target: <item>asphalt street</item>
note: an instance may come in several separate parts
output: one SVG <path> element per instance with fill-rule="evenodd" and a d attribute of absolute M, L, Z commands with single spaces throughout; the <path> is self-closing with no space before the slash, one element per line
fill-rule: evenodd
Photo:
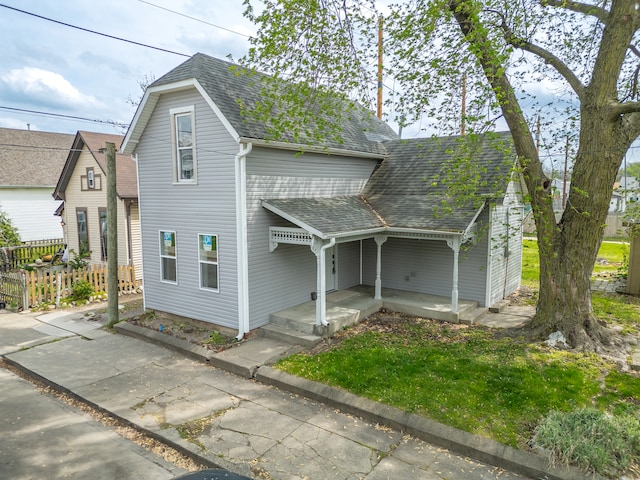
<path fill-rule="evenodd" d="M 32 384 L 5 369 L 0 368 L 0 469 L 0 478 L 14 480 L 56 479 L 127 480 L 161 480 L 170 479 L 185 472 L 122 437 L 96 420 L 56 398 L 40 391 Z"/>

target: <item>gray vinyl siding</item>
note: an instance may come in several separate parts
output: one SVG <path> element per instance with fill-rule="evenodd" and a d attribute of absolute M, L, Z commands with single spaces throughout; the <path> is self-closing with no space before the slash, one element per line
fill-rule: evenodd
<path fill-rule="evenodd" d="M 238 297 L 235 204 L 234 158 L 240 148 L 195 88 L 178 92 L 162 95 L 155 109 L 135 152 L 138 156 L 140 209 L 145 302 L 147 308 L 167 312 L 234 328 L 238 328 Z M 197 185 L 174 185 L 170 109 L 190 106 L 195 104 L 195 121 L 197 176 Z M 198 251 L 198 237 L 200 233 L 218 235 L 219 281 L 219 292 L 200 290 Z M 159 247 L 159 234 L 161 230 L 176 231 L 177 269 L 177 285 L 161 282 Z"/>
<path fill-rule="evenodd" d="M 503 203 L 492 208 L 492 227 L 488 251 L 490 268 L 487 304 L 490 306 L 505 298 L 515 291 L 520 285 L 522 269 L 522 233 L 523 209 L 520 200 L 521 196 L 516 183 L 512 182 L 509 186 Z"/>
<path fill-rule="evenodd" d="M 355 242 L 341 243 L 337 245 L 337 271 L 338 275 L 337 282 L 337 289 L 346 289 L 360 284 L 360 241 L 353 241 Z"/>
<path fill-rule="evenodd" d="M 311 292 L 317 291 L 316 257 L 308 246 L 280 245 L 273 252 L 269 252 L 269 226 L 294 226 L 261 206 L 261 200 L 272 198 L 321 197 L 359 194 L 376 165 L 376 161 L 356 158 L 332 156 L 310 153 L 301 154 L 279 150 L 255 147 L 247 159 L 247 198 L 250 322 L 252 330 L 269 322 L 269 314 L 309 300 Z M 338 247 L 338 261 L 339 283 L 343 269 L 340 263 L 343 245 Z"/>
<path fill-rule="evenodd" d="M 381 271 L 382 287 L 401 290 L 425 293 L 450 297 L 453 283 L 453 251 L 444 240 L 421 240 L 390 237 L 382 246 Z M 459 260 L 458 286 L 460 299 L 478 301 L 481 306 L 485 301 L 486 269 L 486 238 L 476 244 L 460 251 Z M 363 241 L 363 284 L 374 285 L 376 262 L 376 245 L 373 239 Z"/>

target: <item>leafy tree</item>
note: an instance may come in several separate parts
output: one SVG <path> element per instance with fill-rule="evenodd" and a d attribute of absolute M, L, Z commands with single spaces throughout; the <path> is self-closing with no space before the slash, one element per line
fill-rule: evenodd
<path fill-rule="evenodd" d="M 630 163 L 626 165 L 626 169 L 623 165 L 619 171 L 617 179 L 619 179 L 624 176 L 632 177 L 640 180 L 640 162 L 633 162 L 635 163 Z"/>
<path fill-rule="evenodd" d="M 540 290 L 536 314 L 528 328 L 539 337 L 561 330 L 572 347 L 600 351 L 611 347 L 614 337 L 595 317 L 591 302 L 590 277 L 602 237 L 613 185 L 625 153 L 640 134 L 640 104 L 637 87 L 640 68 L 640 48 L 635 45 L 640 24 L 640 12 L 635 1 L 626 0 L 409 0 L 390 6 L 384 20 L 386 71 L 396 85 L 391 107 L 401 124 L 425 117 L 443 133 L 458 132 L 463 78 L 468 94 L 464 120 L 468 133 L 490 130 L 499 119 L 505 122 L 512 135 L 535 218 L 540 252 Z M 375 88 L 377 18 L 376 3 L 353 0 L 262 0 L 255 10 L 250 0 L 245 0 L 246 14 L 259 28 L 243 63 L 266 73 L 264 99 L 254 114 L 270 122 L 271 133 L 277 137 L 298 125 L 318 125 L 303 120 L 315 119 L 319 112 L 337 119 L 342 112 L 334 100 L 348 98 L 370 106 Z M 563 144 L 568 132 L 579 133 L 567 208 L 557 223 L 552 208 L 552 183 L 545 173 L 533 131 L 539 114 L 549 143 Z M 556 85 L 552 100 L 534 98 L 544 84 Z M 331 121 L 320 125 L 328 135 L 335 134 Z"/>
<path fill-rule="evenodd" d="M 21 241 L 18 230 L 12 223 L 11 219 L 9 218 L 5 212 L 0 211 L 0 247 L 13 246 L 20 245 Z"/>

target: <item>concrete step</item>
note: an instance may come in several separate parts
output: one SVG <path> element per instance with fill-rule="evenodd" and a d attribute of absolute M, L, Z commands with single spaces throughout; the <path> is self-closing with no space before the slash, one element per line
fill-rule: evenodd
<path fill-rule="evenodd" d="M 459 320 L 461 324 L 471 325 L 476 323 L 486 316 L 490 311 L 485 307 L 481 307 L 477 306 L 467 310 L 461 313 Z"/>
<path fill-rule="evenodd" d="M 321 341 L 323 337 L 305 333 L 274 324 L 269 324 L 259 329 L 259 335 L 263 337 L 281 341 L 294 345 L 299 345 L 307 348 L 312 347 Z"/>
<path fill-rule="evenodd" d="M 510 303 L 508 299 L 504 299 L 497 302 L 493 305 L 488 308 L 489 312 L 494 313 L 502 313 L 502 312 L 509 304 Z"/>

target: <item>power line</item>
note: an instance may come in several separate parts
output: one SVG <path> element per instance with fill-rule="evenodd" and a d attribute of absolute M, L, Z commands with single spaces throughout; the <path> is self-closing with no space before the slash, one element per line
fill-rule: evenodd
<path fill-rule="evenodd" d="M 144 0 L 138 0 L 140 2 L 174 14 L 196 21 L 219 29 L 247 38 L 251 38 L 251 36 L 217 25 L 195 17 L 160 6 Z"/>
<path fill-rule="evenodd" d="M 126 39 L 88 29 L 53 19 L 46 17 L 10 6 L 4 4 L 0 4 L 0 7 L 2 7 L 22 13 L 38 18 L 82 31 L 98 35 L 117 40 L 136 45 L 164 52 L 191 58 L 191 55 L 173 51 Z"/>
<path fill-rule="evenodd" d="M 4 106 L 0 106 L 0 110 L 4 110 L 13 111 L 21 113 L 27 113 L 48 116 L 78 120 L 96 123 L 112 125 L 117 127 L 124 128 L 128 128 L 129 124 L 107 120 L 91 119 L 91 118 L 69 115 L 31 110 L 17 108 Z"/>

